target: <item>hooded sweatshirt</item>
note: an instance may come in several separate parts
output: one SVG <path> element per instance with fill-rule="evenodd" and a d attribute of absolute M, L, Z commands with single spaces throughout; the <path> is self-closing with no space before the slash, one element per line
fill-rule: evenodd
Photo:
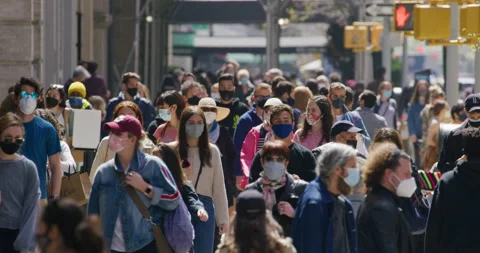
<path fill-rule="evenodd" d="M 435 191 L 428 219 L 425 244 L 425 253 L 460 252 L 480 252 L 480 241 L 478 238 L 480 226 L 480 220 L 478 216 L 480 209 L 480 204 L 479 200 L 480 192 L 480 162 L 474 162 L 460 161 L 454 170 L 448 172 L 443 175 Z"/>

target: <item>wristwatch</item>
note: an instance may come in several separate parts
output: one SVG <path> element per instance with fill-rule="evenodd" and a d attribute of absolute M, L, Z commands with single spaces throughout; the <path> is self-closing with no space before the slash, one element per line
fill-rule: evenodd
<path fill-rule="evenodd" d="M 152 186 L 150 185 L 149 184 L 147 188 L 144 192 L 144 194 L 149 195 L 152 191 Z"/>

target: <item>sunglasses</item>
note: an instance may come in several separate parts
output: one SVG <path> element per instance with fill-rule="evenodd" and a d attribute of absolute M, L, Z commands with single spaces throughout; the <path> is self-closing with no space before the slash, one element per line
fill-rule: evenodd
<path fill-rule="evenodd" d="M 35 99 L 36 99 L 40 96 L 39 95 L 37 92 L 33 92 L 29 94 L 27 91 L 22 91 L 20 95 L 21 95 L 22 98 L 26 98 L 30 96 L 31 97 Z"/>
<path fill-rule="evenodd" d="M 24 139 L 22 138 L 18 138 L 14 140 L 15 139 L 9 138 L 7 138 L 3 140 L 4 143 L 9 144 L 16 143 L 18 145 L 22 145 L 24 141 Z"/>
<path fill-rule="evenodd" d="M 203 107 L 201 108 L 203 112 L 215 112 L 215 113 L 217 112 L 217 108 L 213 107 Z"/>
<path fill-rule="evenodd" d="M 260 100 L 267 100 L 271 98 L 273 96 L 255 96 Z"/>
<path fill-rule="evenodd" d="M 337 99 L 344 100 L 346 99 L 346 96 L 342 95 L 343 96 L 332 95 L 332 99 L 335 100 Z"/>

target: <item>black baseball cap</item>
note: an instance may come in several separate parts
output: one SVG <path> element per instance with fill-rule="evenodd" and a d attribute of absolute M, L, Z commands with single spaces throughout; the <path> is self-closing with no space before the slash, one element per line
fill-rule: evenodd
<path fill-rule="evenodd" d="M 237 198 L 236 210 L 237 216 L 244 217 L 257 217 L 258 215 L 265 214 L 266 210 L 266 206 L 263 194 L 255 190 L 246 190 L 239 194 Z"/>
<path fill-rule="evenodd" d="M 343 120 L 335 123 L 332 127 L 330 134 L 331 137 L 334 137 L 339 134 L 343 132 L 358 133 L 363 133 L 363 130 L 354 126 L 351 122 L 344 120 Z"/>
<path fill-rule="evenodd" d="M 480 93 L 475 93 L 477 94 L 472 94 L 467 97 L 465 101 L 465 108 L 467 112 L 469 112 L 480 111 Z"/>

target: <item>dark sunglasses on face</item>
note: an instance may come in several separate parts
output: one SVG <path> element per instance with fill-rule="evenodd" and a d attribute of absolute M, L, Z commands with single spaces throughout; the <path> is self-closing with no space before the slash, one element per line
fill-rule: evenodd
<path fill-rule="evenodd" d="M 28 98 L 26 97 L 30 96 L 35 99 L 36 99 L 40 96 L 39 95 L 37 92 L 33 92 L 29 94 L 27 91 L 22 91 L 20 95 L 21 95 L 22 98 Z"/>
<path fill-rule="evenodd" d="M 332 99 L 335 100 L 337 99 L 344 100 L 346 99 L 346 96 L 342 96 L 332 95 Z"/>
<path fill-rule="evenodd" d="M 215 113 L 217 112 L 217 108 L 213 107 L 203 107 L 201 108 L 203 112 L 215 112 Z"/>
<path fill-rule="evenodd" d="M 259 99 L 257 100 L 267 100 L 271 98 L 273 96 L 255 96 Z"/>
<path fill-rule="evenodd" d="M 15 143 L 19 145 L 22 145 L 24 141 L 24 139 L 22 138 L 13 139 L 11 138 L 7 138 L 2 141 L 7 144 Z"/>

